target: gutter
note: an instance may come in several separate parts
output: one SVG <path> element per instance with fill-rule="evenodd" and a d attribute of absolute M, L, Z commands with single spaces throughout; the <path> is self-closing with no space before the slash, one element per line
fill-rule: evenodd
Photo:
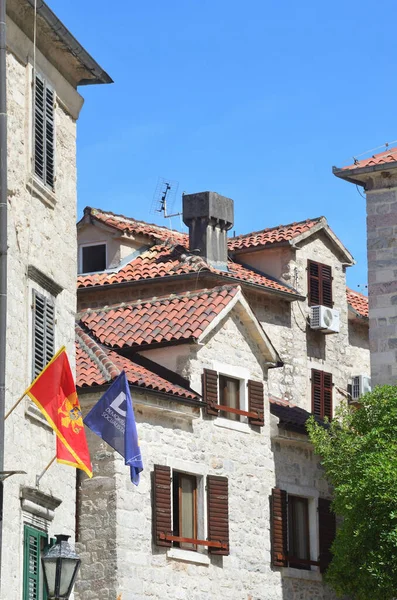
<path fill-rule="evenodd" d="M 382 172 L 393 170 L 397 167 L 397 161 L 393 163 L 384 163 L 376 165 L 362 167 L 358 167 L 351 169 L 332 167 L 332 173 L 337 177 L 345 180 L 356 185 L 362 186 L 365 190 L 366 182 L 356 178 L 357 174 L 358 176 L 365 175 L 373 173 Z"/>
<path fill-rule="evenodd" d="M 4 471 L 4 438 L 5 428 L 4 424 L 5 406 L 6 348 L 7 318 L 7 252 L 8 248 L 7 237 L 7 121 L 7 111 L 6 86 L 7 82 L 6 63 L 6 0 L 0 0 L 0 472 Z M 3 483 L 1 480 L 0 485 L 0 570 L 1 568 L 1 556 L 3 521 Z"/>

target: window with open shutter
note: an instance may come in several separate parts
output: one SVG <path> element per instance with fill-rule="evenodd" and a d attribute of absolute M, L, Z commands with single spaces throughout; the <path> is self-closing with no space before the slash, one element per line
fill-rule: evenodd
<path fill-rule="evenodd" d="M 263 382 L 248 380 L 248 408 L 249 412 L 253 413 L 257 413 L 257 417 L 249 417 L 249 422 L 251 425 L 262 426 L 264 425 L 264 389 Z"/>
<path fill-rule="evenodd" d="M 331 510 L 331 501 L 319 497 L 318 505 L 319 527 L 320 572 L 324 572 L 328 567 L 332 559 L 331 547 L 336 535 L 336 519 L 335 515 Z"/>
<path fill-rule="evenodd" d="M 278 488 L 273 488 L 271 500 L 271 510 L 272 520 L 271 525 L 272 547 L 272 564 L 275 566 L 288 566 L 288 523 L 287 500 L 287 495 L 286 491 Z"/>
<path fill-rule="evenodd" d="M 33 377 L 35 378 L 42 370 L 54 355 L 55 349 L 55 308 L 53 302 L 33 289 Z"/>
<path fill-rule="evenodd" d="M 308 271 L 308 301 L 310 306 L 320 305 L 333 308 L 332 289 L 332 270 L 330 266 L 315 262 L 309 260 L 307 269 Z"/>
<path fill-rule="evenodd" d="M 44 582 L 41 567 L 41 556 L 43 552 L 48 544 L 48 539 L 47 534 L 34 528 L 29 526 L 24 526 L 24 562 L 23 585 L 23 600 L 46 600 L 47 598 L 44 587 Z"/>
<path fill-rule="evenodd" d="M 154 543 L 159 546 L 167 547 L 171 547 L 172 541 L 164 538 L 172 533 L 171 485 L 171 471 L 170 467 L 158 465 L 154 465 L 152 502 L 153 504 L 153 533 Z"/>
<path fill-rule="evenodd" d="M 332 374 L 317 370 L 312 369 L 311 375 L 312 395 L 312 413 L 322 419 L 325 417 L 332 419 L 333 407 L 332 397 L 333 393 L 332 386 Z"/>
<path fill-rule="evenodd" d="M 208 415 L 213 415 L 217 416 L 219 412 L 218 408 L 216 408 L 218 404 L 218 374 L 215 370 L 205 369 L 203 375 L 203 397 L 206 404 L 206 410 Z"/>
<path fill-rule="evenodd" d="M 52 189 L 54 188 L 55 172 L 55 148 L 54 125 L 54 105 L 55 97 L 54 92 L 40 75 L 35 74 L 34 97 L 34 170 L 35 174 L 44 184 Z"/>

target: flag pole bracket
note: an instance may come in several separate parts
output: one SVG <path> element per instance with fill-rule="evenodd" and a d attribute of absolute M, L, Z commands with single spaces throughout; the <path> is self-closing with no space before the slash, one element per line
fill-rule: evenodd
<path fill-rule="evenodd" d="M 55 455 L 48 464 L 45 468 L 40 474 L 36 475 L 36 487 L 39 488 L 40 481 L 47 471 L 51 466 L 56 459 L 58 457 Z"/>

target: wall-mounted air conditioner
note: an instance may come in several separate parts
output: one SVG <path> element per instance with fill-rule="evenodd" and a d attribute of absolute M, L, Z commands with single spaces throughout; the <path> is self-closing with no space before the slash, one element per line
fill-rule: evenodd
<path fill-rule="evenodd" d="M 317 306 L 312 306 L 311 309 L 310 323 L 310 327 L 315 330 L 320 330 L 326 333 L 335 333 L 339 332 L 340 323 L 339 310 L 319 305 Z"/>
<path fill-rule="evenodd" d="M 351 397 L 352 401 L 357 401 L 360 397 L 366 393 L 371 391 L 371 378 L 366 375 L 360 375 L 352 377 L 351 388 Z"/>

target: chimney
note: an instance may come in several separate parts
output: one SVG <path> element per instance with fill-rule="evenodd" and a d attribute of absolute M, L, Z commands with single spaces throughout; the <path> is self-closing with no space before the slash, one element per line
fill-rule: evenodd
<path fill-rule="evenodd" d="M 207 192 L 192 194 L 183 195 L 183 221 L 189 228 L 189 250 L 198 254 L 204 258 L 210 265 L 218 269 L 227 270 L 227 231 L 232 228 L 234 216 L 234 202 L 230 199 L 213 192 Z"/>

